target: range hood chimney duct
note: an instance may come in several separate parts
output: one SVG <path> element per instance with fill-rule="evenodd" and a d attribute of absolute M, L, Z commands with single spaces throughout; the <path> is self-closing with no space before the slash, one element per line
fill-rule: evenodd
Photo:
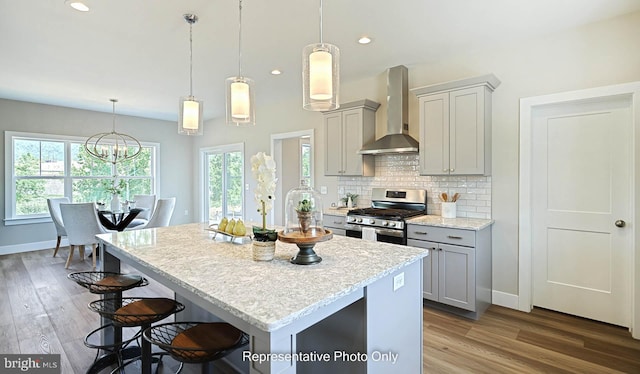
<path fill-rule="evenodd" d="M 366 145 L 358 152 L 362 154 L 410 153 L 418 152 L 418 142 L 408 134 L 408 70 L 404 65 L 400 65 L 387 69 L 387 130 L 385 135 L 372 143 Z"/>

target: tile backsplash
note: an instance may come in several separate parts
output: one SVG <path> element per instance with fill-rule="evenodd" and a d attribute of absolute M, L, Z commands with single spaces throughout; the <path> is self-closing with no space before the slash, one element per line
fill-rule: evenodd
<path fill-rule="evenodd" d="M 390 154 L 376 156 L 375 163 L 376 173 L 375 177 L 338 177 L 338 195 L 333 199 L 327 199 L 331 202 L 337 201 L 348 192 L 358 194 L 357 205 L 361 207 L 368 207 L 371 203 L 371 191 L 373 187 L 427 189 L 427 210 L 429 215 L 441 215 L 441 201 L 439 197 L 441 192 L 445 192 L 450 196 L 456 193 L 460 194 L 456 207 L 458 217 L 480 218 L 491 219 L 491 176 L 423 176 L 419 174 L 419 159 L 417 154 Z"/>

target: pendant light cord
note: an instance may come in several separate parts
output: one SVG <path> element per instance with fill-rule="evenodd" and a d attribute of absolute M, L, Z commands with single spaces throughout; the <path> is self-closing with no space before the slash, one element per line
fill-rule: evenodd
<path fill-rule="evenodd" d="M 192 41 L 192 30 L 193 22 L 189 22 L 190 28 L 189 32 L 190 48 L 190 69 L 189 73 L 190 87 L 190 96 L 193 97 L 193 87 L 192 72 L 193 68 L 192 59 L 193 52 Z"/>
<path fill-rule="evenodd" d="M 239 0 L 239 23 L 238 44 L 238 77 L 242 77 L 242 70 L 241 66 L 242 66 L 241 62 L 242 54 L 242 0 Z"/>
<path fill-rule="evenodd" d="M 320 35 L 320 44 L 323 44 L 323 4 L 322 0 L 320 0 L 320 5 L 319 9 L 320 21 L 319 29 Z"/>
<path fill-rule="evenodd" d="M 115 99 L 110 99 L 110 100 L 112 103 L 112 133 L 115 133 L 115 118 L 116 120 L 115 108 L 116 102 L 119 100 Z"/>

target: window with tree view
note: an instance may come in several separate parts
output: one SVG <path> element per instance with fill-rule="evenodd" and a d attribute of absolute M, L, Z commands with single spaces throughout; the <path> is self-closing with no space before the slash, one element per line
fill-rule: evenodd
<path fill-rule="evenodd" d="M 107 202 L 111 200 L 111 193 L 106 189 L 114 185 L 114 175 L 118 184 L 123 187 L 119 197 L 130 200 L 135 194 L 152 194 L 155 189 L 155 161 L 157 145 L 145 144 L 139 156 L 134 159 L 116 165 L 93 158 L 83 148 L 84 143 L 82 139 L 65 139 L 57 136 L 35 135 L 22 136 L 8 134 L 11 138 L 11 149 L 13 157 L 9 157 L 10 165 L 6 171 L 12 170 L 10 181 L 10 185 L 6 186 L 8 206 L 6 218 L 48 217 L 47 199 L 67 196 L 73 202 Z"/>
<path fill-rule="evenodd" d="M 243 218 L 244 214 L 243 197 L 243 151 L 230 149 L 226 146 L 219 149 L 213 149 L 205 152 L 207 195 L 205 199 L 205 211 L 210 222 L 218 222 L 224 217 L 233 218 Z"/>

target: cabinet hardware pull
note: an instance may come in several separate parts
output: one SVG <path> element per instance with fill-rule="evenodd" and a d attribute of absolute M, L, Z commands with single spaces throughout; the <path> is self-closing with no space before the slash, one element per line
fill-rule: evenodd
<path fill-rule="evenodd" d="M 425 235 L 429 234 L 426 232 L 420 231 L 416 231 L 413 233 L 420 235 Z"/>
<path fill-rule="evenodd" d="M 443 168 L 443 172 L 447 172 L 449 170 L 445 168 L 444 170 Z"/>
<path fill-rule="evenodd" d="M 433 248 L 427 248 L 430 250 L 437 250 L 437 248 L 435 247 L 431 247 Z"/>
<path fill-rule="evenodd" d="M 338 224 L 339 225 L 344 223 L 340 221 L 339 221 L 333 221 L 334 224 Z"/>
<path fill-rule="evenodd" d="M 448 235 L 448 238 L 453 239 L 463 239 L 462 237 L 458 236 L 456 236 Z"/>

